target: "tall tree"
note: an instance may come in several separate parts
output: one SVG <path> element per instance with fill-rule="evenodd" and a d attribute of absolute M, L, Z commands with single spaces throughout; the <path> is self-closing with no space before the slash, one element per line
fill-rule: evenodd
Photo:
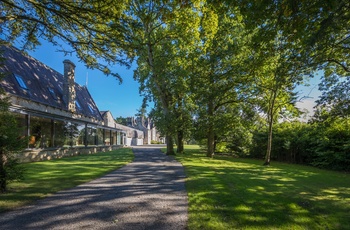
<path fill-rule="evenodd" d="M 148 92 L 152 95 L 152 99 L 156 102 L 155 105 L 160 107 L 162 112 L 162 116 L 165 120 L 163 129 L 167 142 L 167 154 L 174 154 L 173 143 L 173 137 L 176 132 L 176 123 L 174 105 L 181 91 L 173 89 L 183 86 L 176 86 L 183 76 L 178 76 L 179 72 L 176 68 L 175 62 L 179 60 L 180 50 L 189 47 L 192 39 L 198 37 L 196 27 L 199 21 L 197 18 L 199 13 L 194 10 L 196 3 L 183 2 L 179 1 L 130 1 L 130 6 L 123 12 L 130 17 L 125 22 L 125 27 L 129 31 L 127 35 L 130 47 L 137 58 L 137 62 L 138 66 L 134 76 L 141 84 L 141 90 Z M 182 68 L 178 63 L 177 68 Z"/>
<path fill-rule="evenodd" d="M 276 63 L 266 63 L 265 70 L 258 72 L 260 76 L 255 78 L 257 83 L 257 91 L 258 103 L 261 107 L 263 112 L 266 114 L 266 119 L 268 128 L 267 151 L 266 149 L 265 161 L 264 165 L 270 165 L 271 153 L 272 149 L 273 131 L 273 126 L 276 121 L 281 117 L 281 113 L 286 112 L 298 112 L 294 105 L 296 101 L 295 93 L 293 91 L 298 80 L 294 78 L 301 77 L 298 75 L 287 75 L 288 70 L 284 69 L 283 62 L 277 58 Z"/>
<path fill-rule="evenodd" d="M 240 8 L 247 28 L 254 33 L 252 47 L 256 50 L 255 61 L 252 65 L 261 73 L 255 72 L 261 77 L 255 77 L 259 81 L 265 81 L 269 86 L 259 83 L 261 91 L 269 94 L 265 99 L 266 104 L 265 111 L 267 115 L 269 130 L 268 145 L 265 160 L 267 166 L 270 162 L 270 156 L 272 141 L 272 128 L 273 122 L 283 107 L 293 101 L 293 96 L 290 91 L 294 86 L 302 81 L 302 76 L 308 75 L 311 76 L 314 71 L 321 69 L 326 69 L 326 75 L 348 71 L 349 61 L 348 56 L 349 38 L 349 26 L 350 18 L 348 12 L 350 4 L 344 1 L 295 1 L 289 0 L 285 1 L 261 2 L 253 2 L 242 0 L 234 1 Z M 256 97 L 264 98 L 263 94 Z M 260 14 L 256 12 L 264 12 L 264 14 Z"/>
<path fill-rule="evenodd" d="M 246 34 L 240 13 L 238 9 L 229 5 L 212 3 L 205 5 L 203 9 L 201 25 L 201 40 L 198 46 L 197 51 L 193 54 L 192 59 L 194 68 L 191 74 L 192 82 L 192 93 L 198 107 L 197 116 L 198 114 L 197 125 L 201 130 L 204 130 L 207 141 L 207 156 L 214 156 L 216 139 L 218 135 L 217 129 L 220 119 L 230 111 L 225 109 L 244 100 L 244 93 L 248 84 L 248 66 L 245 65 L 250 53 L 247 49 L 246 43 L 249 38 Z"/>
<path fill-rule="evenodd" d="M 7 188 L 8 183 L 15 180 L 21 179 L 23 172 L 23 168 L 19 165 L 17 160 L 14 156 L 17 152 L 24 149 L 27 143 L 26 139 L 19 136 L 20 132 L 14 115 L 9 112 L 10 101 L 4 90 L 0 87 L 0 193 L 5 192 Z M 0 65 L 4 64 L 3 63 L 3 59 L 2 52 L 0 49 Z M 0 82 L 4 77 L 3 73 L 0 73 Z M 1 46 L 1 40 L 0 43 Z"/>
<path fill-rule="evenodd" d="M 350 71 L 346 78 L 334 77 L 323 78 L 323 80 L 319 88 L 322 92 L 322 94 L 317 102 L 318 110 L 316 114 L 322 117 L 322 111 L 328 111 L 323 115 L 346 118 L 350 116 Z"/>

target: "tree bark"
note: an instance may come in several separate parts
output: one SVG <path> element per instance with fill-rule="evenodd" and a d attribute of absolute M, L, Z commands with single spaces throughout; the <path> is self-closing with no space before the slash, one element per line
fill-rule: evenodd
<path fill-rule="evenodd" d="M 214 132 L 213 125 L 209 125 L 208 135 L 207 140 L 208 141 L 207 146 L 208 144 L 207 149 L 208 147 L 207 152 L 207 157 L 213 157 L 215 152 L 215 137 Z"/>
<path fill-rule="evenodd" d="M 215 137 L 213 121 L 214 111 L 214 106 L 212 101 L 211 100 L 208 104 L 208 118 L 209 120 L 208 125 L 207 142 L 207 157 L 213 157 L 215 152 Z"/>
<path fill-rule="evenodd" d="M 6 154 L 1 151 L 0 152 L 0 193 L 2 193 L 6 191 L 7 183 L 7 177 L 6 173 L 5 166 L 7 162 L 7 158 Z"/>
<path fill-rule="evenodd" d="M 274 110 L 277 93 L 278 89 L 273 89 L 275 90 L 272 90 L 269 104 L 268 115 L 268 138 L 267 149 L 265 157 L 265 161 L 263 165 L 268 166 L 270 165 L 271 153 L 272 147 L 273 129 Z"/>
<path fill-rule="evenodd" d="M 183 154 L 184 152 L 184 129 L 183 118 L 182 109 L 183 105 L 182 102 L 182 98 L 179 94 L 177 101 L 178 99 L 178 109 L 175 109 L 175 110 L 177 114 L 177 153 Z"/>
<path fill-rule="evenodd" d="M 269 122 L 268 135 L 267 152 L 266 152 L 264 165 L 266 166 L 270 165 L 271 152 L 272 148 L 272 133 L 273 123 L 272 119 L 269 119 L 268 124 Z"/>
<path fill-rule="evenodd" d="M 179 130 L 178 132 L 177 130 L 177 141 L 178 139 L 177 143 L 178 141 L 177 146 L 177 153 L 179 153 L 183 154 L 184 152 L 184 146 L 183 139 L 184 135 L 183 134 L 183 130 Z"/>
<path fill-rule="evenodd" d="M 166 137 L 167 150 L 166 154 L 169 155 L 175 155 L 173 144 L 174 144 L 173 141 L 173 140 L 172 136 L 168 135 Z"/>
<path fill-rule="evenodd" d="M 146 31 L 145 31 L 148 38 L 147 48 L 148 52 L 148 64 L 153 73 L 152 78 L 153 78 L 155 87 L 159 95 L 163 110 L 164 115 L 165 117 L 169 116 L 169 100 L 170 100 L 167 89 L 164 82 L 160 82 L 159 75 L 156 75 L 157 71 L 154 67 L 154 61 L 153 46 L 151 42 L 151 34 L 148 27 L 146 27 Z M 165 135 L 166 136 L 167 154 L 168 155 L 175 155 L 173 144 L 173 138 L 170 131 L 168 129 Z"/>

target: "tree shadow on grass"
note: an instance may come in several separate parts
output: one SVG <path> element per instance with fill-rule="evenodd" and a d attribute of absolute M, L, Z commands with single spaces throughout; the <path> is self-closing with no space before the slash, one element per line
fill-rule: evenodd
<path fill-rule="evenodd" d="M 145 151 L 137 150 L 134 162 L 122 168 L 93 181 L 83 184 L 72 189 L 62 191 L 52 196 L 20 209 L 0 215 L 0 226 L 5 229 L 80 229 L 85 228 L 92 229 L 185 229 L 187 222 L 187 196 L 184 183 L 184 174 L 182 166 L 178 163 L 160 153 L 155 153 L 150 150 Z"/>
<path fill-rule="evenodd" d="M 301 170 L 291 165 L 283 165 L 283 167 L 265 167 L 254 161 L 248 163 L 231 159 L 212 159 L 204 158 L 194 159 L 190 157 L 185 161 L 187 178 L 186 185 L 189 195 L 190 229 L 350 229 L 350 181 L 349 175 L 330 172 L 325 173 L 318 170 Z"/>
<path fill-rule="evenodd" d="M 6 194 L 0 194 L 1 200 L 12 201 L 15 206 L 19 206 L 32 201 L 64 189 L 71 188 L 77 185 L 91 180 L 116 169 L 131 161 L 134 158 L 128 149 L 119 149 L 118 151 L 106 152 L 88 155 L 84 155 L 69 157 L 48 161 L 28 163 L 24 164 L 25 172 L 23 181 L 13 183 L 8 186 L 9 190 Z M 0 202 L 0 211 L 4 211 L 13 208 L 11 202 L 4 203 Z"/>

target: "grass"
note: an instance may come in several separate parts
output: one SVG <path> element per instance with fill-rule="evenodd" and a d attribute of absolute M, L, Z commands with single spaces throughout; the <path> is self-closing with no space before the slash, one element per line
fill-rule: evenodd
<path fill-rule="evenodd" d="M 186 186 L 189 198 L 189 229 L 278 229 L 350 229 L 350 174 L 328 171 L 305 166 L 273 162 L 270 167 L 262 166 L 263 161 L 247 159 L 239 159 L 227 157 L 217 157 L 213 159 L 207 158 L 199 148 L 186 146 L 185 154 L 175 156 L 185 167 L 185 171 L 187 175 Z"/>
<path fill-rule="evenodd" d="M 111 171 L 115 170 L 132 161 L 133 159 L 133 154 L 131 149 L 125 148 L 114 150 L 115 151 L 96 153 L 98 154 L 83 155 L 63 158 L 55 160 L 30 163 L 25 163 L 25 170 L 24 180 L 12 183 L 8 185 L 8 192 L 0 195 L 0 212 L 6 211 L 18 207 L 49 195 L 64 189 L 70 188 L 99 177 Z"/>

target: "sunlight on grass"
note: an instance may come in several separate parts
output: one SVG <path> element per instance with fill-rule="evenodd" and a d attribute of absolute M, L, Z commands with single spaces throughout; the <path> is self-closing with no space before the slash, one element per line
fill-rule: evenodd
<path fill-rule="evenodd" d="M 321 170 L 311 167 L 273 162 L 270 167 L 262 167 L 263 161 L 247 159 L 241 159 L 226 157 L 207 158 L 204 153 L 197 147 L 185 146 L 185 154 L 179 154 L 175 157 L 184 165 L 187 177 L 186 182 L 186 187 L 189 197 L 189 229 L 295 229 L 350 229 L 350 174 Z"/>
<path fill-rule="evenodd" d="M 245 205 L 241 205 L 237 206 L 234 210 L 235 210 L 239 212 L 248 212 L 252 211 L 252 208 Z"/>
<path fill-rule="evenodd" d="M 57 160 L 28 163 L 24 164 L 26 169 L 24 176 L 24 181 L 12 183 L 8 186 L 9 191 L 4 194 L 0 194 L 0 212 L 8 210 L 25 204 L 67 188 L 71 188 L 85 182 L 88 182 L 105 174 L 121 167 L 133 160 L 133 154 L 131 149 L 125 148 L 124 148 L 113 151 L 93 154 L 62 158 Z"/>

